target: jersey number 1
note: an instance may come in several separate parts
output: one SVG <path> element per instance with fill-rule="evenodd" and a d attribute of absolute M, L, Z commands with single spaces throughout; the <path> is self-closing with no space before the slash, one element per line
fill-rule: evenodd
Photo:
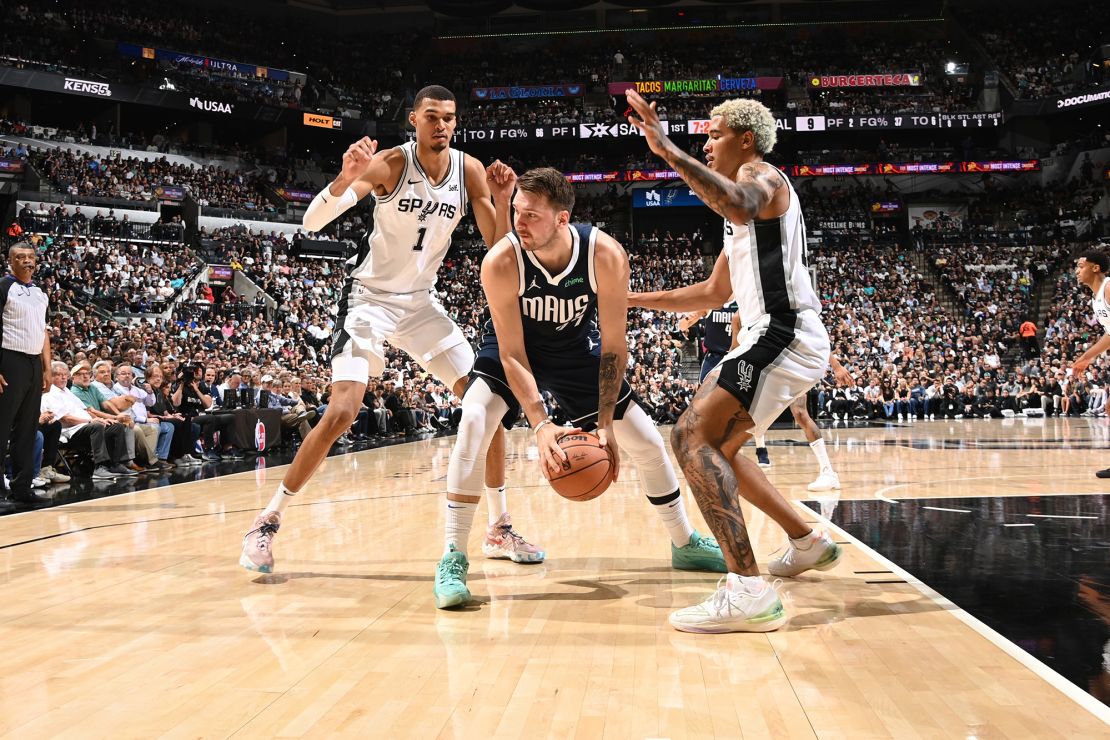
<path fill-rule="evenodd" d="M 423 241 L 428 227 L 421 227 L 418 232 L 419 234 L 417 243 L 413 246 L 412 251 L 422 251 L 423 247 Z"/>

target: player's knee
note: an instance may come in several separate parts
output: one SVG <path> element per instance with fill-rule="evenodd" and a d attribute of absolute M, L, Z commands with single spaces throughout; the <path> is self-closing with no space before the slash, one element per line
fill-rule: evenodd
<path fill-rule="evenodd" d="M 487 410 L 481 406 L 472 406 L 470 407 L 464 407 L 457 431 L 459 440 L 470 439 L 480 440 L 485 436 L 488 419 Z"/>
<path fill-rule="evenodd" d="M 672 430 L 670 439 L 672 448 L 677 459 L 683 465 L 688 461 L 694 448 L 704 443 L 700 430 L 691 420 L 688 413 L 684 412 Z"/>
<path fill-rule="evenodd" d="M 327 412 L 322 418 L 320 424 L 329 430 L 341 433 L 351 426 L 356 419 L 360 408 L 359 404 L 342 400 L 334 399 L 329 403 Z"/>

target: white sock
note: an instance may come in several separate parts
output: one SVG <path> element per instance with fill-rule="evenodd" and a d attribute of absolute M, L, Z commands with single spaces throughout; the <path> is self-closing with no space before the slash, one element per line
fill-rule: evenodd
<path fill-rule="evenodd" d="M 816 530 L 811 530 L 811 532 L 800 538 L 790 538 L 790 541 L 795 548 L 801 550 L 808 550 L 814 543 L 818 534 Z"/>
<path fill-rule="evenodd" d="M 444 555 L 448 553 L 453 546 L 455 550 L 467 554 L 467 541 L 478 505 L 477 503 L 468 503 L 447 499 Z"/>
<path fill-rule="evenodd" d="M 826 450 L 824 439 L 822 438 L 810 444 L 811 449 L 815 455 L 819 463 L 821 473 L 828 472 L 834 472 Z"/>
<path fill-rule="evenodd" d="M 683 547 L 689 544 L 693 530 L 686 513 L 680 492 L 676 490 L 671 494 L 659 497 L 647 497 L 661 518 L 675 547 Z"/>
<path fill-rule="evenodd" d="M 297 495 L 297 493 L 289 490 L 282 482 L 263 513 L 272 511 L 277 512 L 282 512 L 291 499 Z"/>
<path fill-rule="evenodd" d="M 756 435 L 754 438 L 754 442 L 757 449 L 762 448 L 766 448 L 766 440 L 764 435 Z"/>
<path fill-rule="evenodd" d="M 486 495 L 488 518 L 488 522 L 491 527 L 496 523 L 503 514 L 507 513 L 506 487 L 503 485 L 498 488 L 486 487 Z"/>

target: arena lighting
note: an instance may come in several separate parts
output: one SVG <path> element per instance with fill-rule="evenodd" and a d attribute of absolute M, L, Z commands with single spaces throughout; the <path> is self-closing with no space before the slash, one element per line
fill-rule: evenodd
<path fill-rule="evenodd" d="M 878 20 L 868 21 L 806 21 L 767 23 L 710 24 L 696 26 L 696 30 L 745 29 L 828 26 L 895 25 L 934 23 L 945 22 L 943 16 L 934 18 Z M 524 37 L 582 35 L 634 32 L 688 32 L 692 28 L 686 27 L 665 26 L 667 27 L 640 27 L 552 31 L 475 34 L 443 35 L 435 37 L 442 40 Z"/>

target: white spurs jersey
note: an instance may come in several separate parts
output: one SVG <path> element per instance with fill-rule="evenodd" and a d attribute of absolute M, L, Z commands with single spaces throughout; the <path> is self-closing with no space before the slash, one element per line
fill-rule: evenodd
<path fill-rule="evenodd" d="M 408 142 L 398 147 L 405 159 L 405 165 L 394 191 L 384 196 L 377 196 L 373 214 L 373 229 L 357 254 L 347 262 L 354 267 L 350 275 L 371 290 L 400 294 L 430 290 L 435 284 L 438 270 L 450 246 L 452 233 L 465 213 L 468 201 L 465 183 L 464 152 L 449 150 L 450 161 L 446 175 L 438 185 L 434 186 L 416 158 L 416 142 Z"/>
<path fill-rule="evenodd" d="M 723 249 L 728 260 L 732 288 L 744 326 L 750 326 L 766 314 L 787 314 L 810 309 L 820 313 L 821 305 L 812 285 L 806 262 L 806 238 L 804 222 L 797 196 L 789 180 L 782 174 L 789 191 L 789 207 L 781 217 L 764 220 L 752 220 L 746 224 L 736 225 L 725 219 Z"/>
<path fill-rule="evenodd" d="M 1105 333 L 1110 334 L 1110 307 L 1105 298 L 1105 289 L 1110 279 L 1108 276 L 1100 285 L 1098 289 L 1094 294 L 1092 300 L 1092 309 L 1097 320 L 1103 327 Z"/>

